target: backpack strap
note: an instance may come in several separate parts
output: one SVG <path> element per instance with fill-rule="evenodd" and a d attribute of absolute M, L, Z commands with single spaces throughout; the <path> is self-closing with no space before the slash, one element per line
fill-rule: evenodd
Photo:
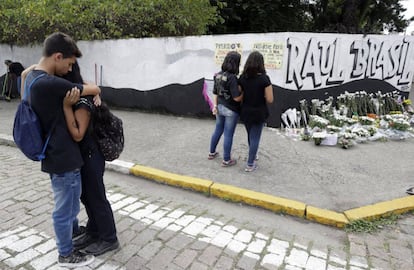
<path fill-rule="evenodd" d="M 24 83 L 24 90 L 25 88 L 23 100 L 27 100 L 27 98 L 29 99 L 28 102 L 31 107 L 30 96 L 30 94 L 31 88 L 34 83 L 35 82 L 42 77 L 46 75 L 47 74 L 43 73 L 39 75 L 32 80 L 28 86 L 27 83 L 27 77 Z M 45 152 L 52 134 L 56 126 L 59 114 L 56 114 L 56 117 L 52 126 L 52 127 L 48 133 L 46 140 L 43 146 L 42 151 L 38 156 L 39 161 L 40 160 L 43 160 L 45 157 Z"/>
<path fill-rule="evenodd" d="M 27 84 L 28 81 L 27 76 L 24 83 L 24 93 L 23 100 L 28 100 L 29 104 L 31 103 L 30 97 L 30 93 L 32 85 L 40 78 L 46 75 L 47 74 L 43 73 L 37 76 L 38 77 L 33 78 L 28 87 Z"/>
<path fill-rule="evenodd" d="M 47 147 L 52 134 L 56 126 L 58 118 L 58 113 L 57 115 L 52 126 L 52 127 L 48 133 L 46 140 L 43 146 L 41 154 L 39 154 L 39 160 L 41 160 L 45 158 L 45 154 L 46 150 Z"/>

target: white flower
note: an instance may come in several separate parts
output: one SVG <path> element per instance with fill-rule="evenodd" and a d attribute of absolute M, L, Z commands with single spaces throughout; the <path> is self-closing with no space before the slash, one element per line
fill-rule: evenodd
<path fill-rule="evenodd" d="M 327 133 L 325 132 L 315 132 L 312 134 L 312 138 L 319 139 L 324 139 L 327 135 Z"/>
<path fill-rule="evenodd" d="M 359 122 L 364 125 L 370 125 L 374 124 L 375 120 L 373 118 L 365 116 L 360 116 L 359 118 Z"/>
<path fill-rule="evenodd" d="M 369 131 L 361 127 L 356 127 L 352 129 L 352 133 L 360 137 L 369 137 L 370 135 Z"/>

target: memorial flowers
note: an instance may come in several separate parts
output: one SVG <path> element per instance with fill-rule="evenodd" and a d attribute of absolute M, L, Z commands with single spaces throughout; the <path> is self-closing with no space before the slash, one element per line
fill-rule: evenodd
<path fill-rule="evenodd" d="M 410 99 L 405 99 L 402 103 L 404 109 L 408 114 L 412 115 L 414 114 L 414 110 L 412 106 L 412 103 Z"/>
<path fill-rule="evenodd" d="M 312 137 L 314 141 L 315 145 L 319 145 L 321 144 L 322 140 L 326 138 L 326 132 L 314 132 L 312 135 Z"/>
<path fill-rule="evenodd" d="M 388 124 L 389 128 L 401 131 L 407 131 L 411 127 L 409 122 L 408 121 L 408 117 L 402 114 L 394 114 L 390 115 L 385 115 L 383 118 L 384 120 L 388 122 Z"/>
<path fill-rule="evenodd" d="M 356 136 L 353 133 L 349 132 L 339 133 L 338 143 L 342 148 L 347 149 L 351 147 L 355 144 L 355 142 L 354 140 Z"/>
<path fill-rule="evenodd" d="M 325 127 L 328 126 L 329 122 L 330 121 L 320 116 L 316 115 L 310 115 L 309 127 L 310 126 L 312 128 L 317 127 L 321 129 L 327 128 Z"/>
<path fill-rule="evenodd" d="M 360 116 L 358 119 L 359 123 L 361 123 L 361 125 L 373 125 L 375 123 L 375 119 L 374 119 L 370 117 L 364 116 Z"/>
<path fill-rule="evenodd" d="M 364 90 L 352 93 L 346 92 L 338 96 L 335 101 L 331 96 L 324 100 L 312 99 L 309 106 L 306 100 L 300 100 L 300 112 L 296 112 L 302 118 L 297 118 L 299 122 L 303 121 L 303 129 L 307 132 L 298 131 L 301 135 L 302 140 L 308 140 L 312 138 L 316 145 L 337 145 L 345 149 L 347 149 L 359 143 L 378 140 L 385 141 L 389 139 L 398 140 L 409 138 L 414 138 L 414 133 L 413 129 L 414 123 L 414 111 L 411 106 L 411 100 L 402 98 L 397 91 L 383 94 L 379 91 L 375 93 L 366 93 Z M 300 122 L 295 126 L 301 128 Z"/>

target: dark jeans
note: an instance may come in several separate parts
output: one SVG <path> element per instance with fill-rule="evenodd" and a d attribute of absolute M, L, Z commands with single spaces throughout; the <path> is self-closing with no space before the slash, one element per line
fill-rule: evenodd
<path fill-rule="evenodd" d="M 257 124 L 245 124 L 246 132 L 247 130 L 249 149 L 249 154 L 248 158 L 247 165 L 252 166 L 256 157 L 258 151 L 261 135 L 264 125 L 264 123 L 261 123 Z"/>
<path fill-rule="evenodd" d="M 104 241 L 113 242 L 117 240 L 115 223 L 111 206 L 106 196 L 105 186 L 103 180 L 103 176 L 105 168 L 105 163 L 103 155 L 97 150 L 89 152 L 87 155 L 83 154 L 84 164 L 81 170 L 82 182 L 82 189 L 81 200 L 85 207 L 88 216 L 88 220 L 86 228 L 87 233 Z"/>

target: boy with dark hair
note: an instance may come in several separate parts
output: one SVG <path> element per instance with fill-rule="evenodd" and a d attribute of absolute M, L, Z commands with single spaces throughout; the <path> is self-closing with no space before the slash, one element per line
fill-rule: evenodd
<path fill-rule="evenodd" d="M 50 175 L 54 197 L 55 207 L 52 216 L 59 256 L 58 265 L 66 267 L 79 267 L 90 264 L 94 260 L 93 256 L 79 253 L 73 249 L 72 238 L 72 224 L 80 210 L 81 178 L 80 170 L 83 164 L 82 158 L 78 144 L 72 138 L 67 128 L 63 110 L 63 100 L 67 93 L 76 93 L 80 91 L 81 95 L 100 95 L 100 89 L 97 85 L 89 85 L 75 84 L 53 75 L 63 76 L 70 71 L 77 58 L 82 55 L 74 40 L 68 35 L 57 32 L 46 38 L 44 42 L 43 55 L 38 64 L 22 72 L 22 84 L 26 81 L 28 86 L 34 78 L 40 76 L 31 87 L 29 100 L 33 109 L 38 116 L 46 136 L 49 131 L 53 130 L 46 152 L 46 158 L 41 161 L 41 170 Z"/>

